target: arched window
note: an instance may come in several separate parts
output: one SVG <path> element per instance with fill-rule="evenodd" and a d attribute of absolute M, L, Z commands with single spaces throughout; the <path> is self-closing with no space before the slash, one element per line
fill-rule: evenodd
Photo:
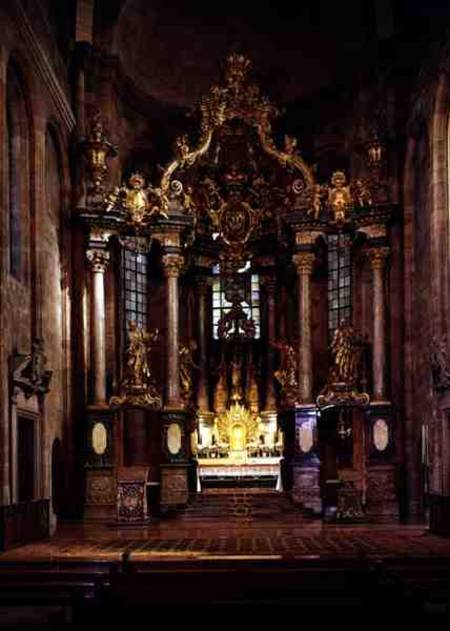
<path fill-rule="evenodd" d="M 248 318 L 254 321 L 256 328 L 255 339 L 260 338 L 260 286 L 258 274 L 251 273 L 250 268 L 250 261 L 247 261 L 239 271 L 238 275 L 240 296 L 242 297 L 241 301 L 241 305 Z M 221 317 L 230 310 L 232 304 L 227 298 L 227 283 L 233 282 L 233 287 L 236 283 L 236 278 L 234 275 L 232 281 L 221 275 L 220 270 L 220 265 L 218 264 L 213 267 L 213 284 L 212 288 L 213 298 L 213 335 L 214 339 L 218 339 L 217 327 Z"/>
<path fill-rule="evenodd" d="M 6 157 L 7 169 L 7 192 L 9 239 L 9 273 L 20 280 L 24 280 L 25 274 L 25 257 L 24 246 L 25 224 L 24 219 L 27 215 L 29 204 L 29 127 L 24 95 L 19 74 L 14 64 L 10 62 L 7 73 L 6 110 L 6 127 L 7 153 Z"/>
<path fill-rule="evenodd" d="M 328 236 L 328 327 L 330 338 L 342 319 L 351 319 L 352 312 L 351 293 L 351 242 L 350 235 L 346 233 L 339 233 Z"/>

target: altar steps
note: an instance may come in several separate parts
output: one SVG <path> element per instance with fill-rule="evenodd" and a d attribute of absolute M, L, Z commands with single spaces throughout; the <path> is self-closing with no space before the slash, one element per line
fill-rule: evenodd
<path fill-rule="evenodd" d="M 190 505 L 183 511 L 182 520 L 200 520 L 209 519 L 216 520 L 237 519 L 260 520 L 293 519 L 297 521 L 303 517 L 301 510 L 293 504 L 290 498 L 284 493 L 270 490 L 256 489 L 225 489 L 215 492 L 210 490 L 192 495 Z"/>

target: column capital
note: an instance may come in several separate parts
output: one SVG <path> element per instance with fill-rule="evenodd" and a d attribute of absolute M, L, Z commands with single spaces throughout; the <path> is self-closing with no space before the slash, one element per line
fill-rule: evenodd
<path fill-rule="evenodd" d="M 273 274 L 269 274 L 271 275 L 264 275 L 262 278 L 262 282 L 266 290 L 268 297 L 272 298 L 274 297 L 277 285 L 277 280 L 275 275 Z"/>
<path fill-rule="evenodd" d="M 196 283 L 196 285 L 199 295 L 205 296 L 207 293 L 208 289 L 211 284 L 211 281 L 209 277 L 204 275 L 199 275 L 195 277 Z"/>
<path fill-rule="evenodd" d="M 90 268 L 93 272 L 104 273 L 108 265 L 110 259 L 110 255 L 108 251 L 101 249 L 90 249 L 86 251 L 86 255 Z"/>
<path fill-rule="evenodd" d="M 385 266 L 387 259 L 390 254 L 390 248 L 385 246 L 381 247 L 372 247 L 367 250 L 367 255 L 370 261 L 371 266 L 374 271 L 379 270 L 383 270 Z"/>
<path fill-rule="evenodd" d="M 314 264 L 315 256 L 314 252 L 301 252 L 293 255 L 293 262 L 296 267 L 298 275 L 309 275 L 312 273 Z"/>
<path fill-rule="evenodd" d="M 163 270 L 166 277 L 177 277 L 179 276 L 184 264 L 184 257 L 179 254 L 172 253 L 166 254 L 162 257 Z"/>

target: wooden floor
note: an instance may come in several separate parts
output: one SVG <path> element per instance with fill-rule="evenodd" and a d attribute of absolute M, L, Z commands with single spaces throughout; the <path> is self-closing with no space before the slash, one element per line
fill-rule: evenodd
<path fill-rule="evenodd" d="M 397 523 L 326 524 L 319 520 L 306 517 L 281 494 L 264 490 L 251 492 L 237 491 L 205 493 L 197 496 L 185 511 L 162 519 L 154 519 L 146 526 L 138 527 L 92 522 L 62 524 L 53 538 L 5 552 L 0 557 L 0 563 L 15 561 L 52 561 L 68 559 L 121 561 L 124 556 L 131 561 L 230 559 L 261 558 L 265 559 L 326 558 L 398 558 L 402 557 L 421 558 L 450 558 L 450 540 L 430 534 L 424 524 L 404 525 Z"/>
<path fill-rule="evenodd" d="M 430 611 L 450 616 L 450 540 L 430 534 L 424 524 L 406 525 L 395 523 L 324 524 L 319 520 L 308 518 L 283 495 L 264 490 L 248 492 L 241 490 L 197 494 L 186 511 L 154 521 L 144 527 L 119 527 L 115 524 L 87 522 L 62 524 L 53 538 L 0 553 L 0 629 L 3 611 L 7 619 L 13 610 L 20 614 L 52 611 L 55 606 L 60 619 L 70 619 L 70 628 L 85 629 L 88 621 L 102 627 L 108 622 L 126 624 L 127 629 L 142 629 L 141 620 L 152 616 L 155 609 L 163 609 L 173 617 L 173 610 L 197 607 L 203 613 L 206 607 L 256 607 L 262 618 L 267 606 L 292 607 L 311 612 L 319 620 L 326 612 L 332 615 L 368 615 L 385 619 L 394 609 L 404 621 L 408 615 L 413 620 Z M 45 628 L 60 628 L 50 622 Z"/>

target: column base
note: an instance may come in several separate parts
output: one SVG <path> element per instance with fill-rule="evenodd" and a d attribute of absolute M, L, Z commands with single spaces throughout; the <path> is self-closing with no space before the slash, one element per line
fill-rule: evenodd
<path fill-rule="evenodd" d="M 164 409 L 161 414 L 163 435 L 162 440 L 164 458 L 167 463 L 187 463 L 189 455 L 189 448 L 188 441 L 190 437 L 190 433 L 187 426 L 191 412 L 185 409 Z"/>
<path fill-rule="evenodd" d="M 165 464 L 161 465 L 161 511 L 166 512 L 169 510 L 186 507 L 189 499 L 188 478 L 188 472 L 189 464 L 183 463 L 181 464 Z"/>
<path fill-rule="evenodd" d="M 450 496 L 431 494 L 429 498 L 430 531 L 435 534 L 446 536 L 450 536 Z"/>
<path fill-rule="evenodd" d="M 110 520 L 115 518 L 116 514 L 116 502 L 117 486 L 116 473 L 114 469 L 110 467 L 108 468 L 97 468 L 87 469 L 85 482 L 86 488 L 86 495 L 84 511 L 84 518 L 89 519 Z"/>
<path fill-rule="evenodd" d="M 399 515 L 399 503 L 397 495 L 396 468 L 392 463 L 387 465 L 369 466 L 366 473 L 367 486 L 366 489 L 366 515 L 369 517 L 389 517 L 398 519 Z"/>
<path fill-rule="evenodd" d="M 318 467 L 293 466 L 293 477 L 292 498 L 294 502 L 309 512 L 316 516 L 322 515 L 322 502 L 320 490 L 319 471 Z"/>

